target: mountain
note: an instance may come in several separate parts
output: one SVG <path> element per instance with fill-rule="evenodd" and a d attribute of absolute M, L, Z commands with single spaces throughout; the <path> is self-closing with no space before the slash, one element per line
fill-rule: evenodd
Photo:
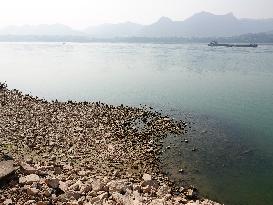
<path fill-rule="evenodd" d="M 133 36 L 141 30 L 144 26 L 139 24 L 128 22 L 124 23 L 114 24 L 105 24 L 97 26 L 89 27 L 83 31 L 85 32 L 85 33 L 92 37 L 107 38 L 122 37 L 126 37 Z"/>
<path fill-rule="evenodd" d="M 101 39 L 133 37 L 154 38 L 170 38 L 175 37 L 179 38 L 184 37 L 186 38 L 227 37 L 235 36 L 252 33 L 264 33 L 269 32 L 270 35 L 273 30 L 273 18 L 269 19 L 237 19 L 231 12 L 223 15 L 217 15 L 206 12 L 200 12 L 183 21 L 174 21 L 167 17 L 162 17 L 156 22 L 150 25 L 142 25 L 130 22 L 115 24 L 101 24 L 103 25 L 89 27 L 81 31 L 73 29 L 67 26 L 61 24 L 29 26 L 29 25 L 19 27 L 17 26 L 12 26 L 0 29 L 0 35 L 13 35 L 52 36 L 83 36 L 86 38 L 92 38 Z"/>
<path fill-rule="evenodd" d="M 158 21 L 153 24 L 146 26 L 140 31 L 136 34 L 136 36 L 147 37 L 161 37 L 165 36 L 167 37 L 172 36 L 176 36 L 180 35 L 180 30 L 182 25 L 181 22 L 176 21 L 172 21 L 170 18 L 166 17 L 161 17 Z"/>
<path fill-rule="evenodd" d="M 217 15 L 206 12 L 200 12 L 187 19 L 183 21 L 173 21 L 169 18 L 163 17 L 157 22 L 142 29 L 138 34 L 138 36 L 151 37 L 217 37 L 221 36 L 224 37 L 244 34 L 249 33 L 256 33 L 268 31 L 273 29 L 273 19 L 258 20 L 248 19 L 238 19 L 231 13 L 223 15 Z"/>
<path fill-rule="evenodd" d="M 35 26 L 30 25 L 18 26 L 9 26 L 2 29 L 0 29 L 0 35 L 35 35 L 40 36 L 44 35 L 49 36 L 68 36 L 85 35 L 85 34 L 79 31 L 74 30 L 71 28 L 65 25 L 59 24 L 48 25 L 46 24 L 43 24 Z"/>

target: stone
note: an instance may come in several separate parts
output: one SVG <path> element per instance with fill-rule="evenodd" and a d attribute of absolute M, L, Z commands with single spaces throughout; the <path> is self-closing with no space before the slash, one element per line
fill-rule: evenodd
<path fill-rule="evenodd" d="M 114 192 L 113 194 L 112 192 L 112 197 L 114 201 L 118 204 L 125 204 L 126 199 L 124 195 L 120 194 L 121 193 Z"/>
<path fill-rule="evenodd" d="M 103 205 L 117 205 L 115 204 L 117 203 L 112 200 L 106 200 L 108 201 L 103 201 Z"/>
<path fill-rule="evenodd" d="M 38 194 L 39 192 L 40 191 L 36 188 L 28 188 L 27 190 L 27 194 L 30 195 L 32 195 L 33 196 Z"/>
<path fill-rule="evenodd" d="M 192 199 L 196 199 L 198 195 L 197 191 L 195 190 L 197 189 L 191 188 L 189 189 L 185 192 L 185 194 L 187 197 L 188 198 Z"/>
<path fill-rule="evenodd" d="M 38 201 L 36 205 L 47 205 L 47 202 L 42 201 Z"/>
<path fill-rule="evenodd" d="M 152 187 L 148 185 L 142 188 L 143 193 L 150 193 L 152 191 Z"/>
<path fill-rule="evenodd" d="M 166 199 L 164 200 L 169 200 L 173 197 L 172 196 L 171 194 L 166 194 L 164 198 Z"/>
<path fill-rule="evenodd" d="M 152 180 L 152 176 L 148 174 L 144 174 L 142 178 L 143 178 L 144 181 L 148 181 Z"/>
<path fill-rule="evenodd" d="M 108 190 L 110 194 L 114 192 L 125 193 L 127 189 L 130 190 L 134 189 L 133 188 L 132 183 L 131 183 L 126 180 L 117 180 L 113 181 L 110 181 L 108 184 L 107 182 Z"/>
<path fill-rule="evenodd" d="M 151 201 L 152 202 L 148 204 L 150 205 L 165 205 L 165 200 L 163 199 L 155 199 Z"/>
<path fill-rule="evenodd" d="M 97 192 L 93 190 L 87 194 L 90 196 L 95 197 L 97 196 Z"/>
<path fill-rule="evenodd" d="M 47 197 L 50 197 L 53 191 L 53 189 L 52 188 L 48 188 L 44 191 L 43 195 Z"/>
<path fill-rule="evenodd" d="M 133 187 L 133 191 L 141 192 L 141 186 L 137 184 L 134 184 Z"/>
<path fill-rule="evenodd" d="M 66 194 L 69 199 L 74 198 L 76 200 L 77 200 L 81 197 L 81 193 L 80 193 L 76 191 L 67 191 L 67 193 Z"/>
<path fill-rule="evenodd" d="M 108 194 L 109 193 L 105 192 L 97 196 L 101 199 L 99 200 L 102 200 L 108 198 Z"/>
<path fill-rule="evenodd" d="M 174 202 L 176 203 L 180 203 L 185 204 L 187 201 L 188 200 L 183 197 L 179 196 L 175 196 L 173 199 Z"/>
<path fill-rule="evenodd" d="M 79 180 L 77 181 L 69 187 L 70 190 L 79 191 L 80 191 L 80 187 L 83 185 L 82 181 Z"/>
<path fill-rule="evenodd" d="M 91 200 L 90 198 L 90 202 L 89 200 L 90 204 L 93 204 L 100 201 L 100 199 L 97 195 L 97 197 L 93 197 Z"/>
<path fill-rule="evenodd" d="M 66 192 L 68 189 L 68 187 L 66 183 L 62 181 L 59 181 L 59 188 L 64 192 Z"/>
<path fill-rule="evenodd" d="M 35 203 L 37 201 L 33 200 L 28 200 L 28 201 L 23 204 L 26 205 L 30 205 Z"/>
<path fill-rule="evenodd" d="M 12 205 L 13 201 L 12 203 L 12 199 L 6 199 L 3 203 L 3 205 Z"/>
<path fill-rule="evenodd" d="M 13 165 L 14 161 L 13 160 L 9 160 L 7 161 L 0 161 L 0 180 L 11 174 L 15 171 L 15 169 Z"/>
<path fill-rule="evenodd" d="M 155 180 L 148 180 L 141 182 L 141 186 L 143 187 L 146 187 L 146 190 L 148 185 L 151 189 L 158 189 L 159 185 L 157 181 Z"/>
<path fill-rule="evenodd" d="M 38 170 L 28 164 L 24 163 L 21 163 L 21 168 L 23 173 L 28 174 L 35 174 L 37 171 Z"/>
<path fill-rule="evenodd" d="M 59 180 L 57 179 L 46 179 L 45 182 L 49 187 L 55 189 L 59 187 Z"/>
<path fill-rule="evenodd" d="M 103 190 L 105 186 L 105 184 L 99 180 L 95 179 L 91 184 L 92 186 L 92 190 L 96 192 L 100 191 L 104 191 Z"/>
<path fill-rule="evenodd" d="M 156 194 L 158 194 L 156 195 L 162 197 L 165 196 L 166 194 L 170 194 L 171 192 L 171 188 L 165 184 L 163 184 L 163 185 L 159 187 Z"/>
<path fill-rule="evenodd" d="M 36 205 L 47 205 L 47 203 L 42 201 L 39 201 L 39 203 L 38 201 Z"/>
<path fill-rule="evenodd" d="M 90 192 L 92 189 L 92 188 L 91 184 L 85 184 L 81 186 L 80 187 L 80 193 L 82 193 L 82 194 Z"/>
<path fill-rule="evenodd" d="M 56 166 L 54 169 L 54 174 L 56 175 L 60 175 L 62 172 L 62 168 L 60 166 Z"/>
<path fill-rule="evenodd" d="M 81 176 L 85 176 L 89 173 L 87 172 L 82 170 L 78 172 L 78 175 Z"/>
<path fill-rule="evenodd" d="M 22 177 L 19 178 L 19 184 L 31 184 L 35 182 L 39 182 L 40 181 L 40 177 L 38 175 L 34 174 L 32 174 Z"/>

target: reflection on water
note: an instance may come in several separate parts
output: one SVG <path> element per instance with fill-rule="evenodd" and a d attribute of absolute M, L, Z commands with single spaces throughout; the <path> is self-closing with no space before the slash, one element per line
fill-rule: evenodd
<path fill-rule="evenodd" d="M 175 182 L 176 186 L 187 186 L 192 183 L 197 186 L 203 195 L 228 205 L 244 205 L 269 204 L 272 202 L 273 188 L 272 180 L 267 180 L 273 178 L 272 169 L 273 171 L 273 163 L 272 158 L 263 154 L 256 146 L 250 142 L 242 140 L 240 137 L 243 133 L 235 125 L 207 116 L 195 114 L 174 112 L 173 116 L 177 119 L 185 119 L 189 124 L 188 132 L 184 135 L 180 136 L 170 135 L 164 142 L 164 151 L 161 157 L 161 167 L 164 173 L 166 174 Z M 179 173 L 180 168 L 184 170 L 183 173 Z M 165 149 L 170 145 L 171 149 Z"/>
<path fill-rule="evenodd" d="M 205 45 L 195 44 L 182 45 L 152 44 L 122 44 L 100 43 L 84 44 L 68 43 L 64 45 L 60 43 L 0 43 L 0 81 L 7 81 L 10 88 L 16 88 L 28 93 L 49 99 L 102 101 L 107 103 L 132 105 L 145 104 L 157 107 L 175 108 L 176 113 L 192 111 L 200 116 L 211 116 L 207 118 L 194 116 L 193 121 L 197 131 L 191 130 L 188 137 L 190 141 L 187 145 L 180 142 L 179 138 L 168 139 L 183 149 L 178 149 L 172 153 L 178 161 L 172 164 L 180 163 L 191 171 L 195 181 L 204 193 L 229 203 L 232 195 L 232 204 L 255 204 L 260 199 L 259 205 L 265 204 L 269 200 L 273 201 L 272 187 L 273 159 L 273 111 L 272 107 L 273 101 L 273 46 L 267 45 L 262 45 L 257 48 L 212 48 Z M 198 151 L 193 153 L 190 149 L 191 143 L 198 147 Z M 219 126 L 218 119 L 223 122 Z M 197 166 L 199 171 L 194 171 Z"/>

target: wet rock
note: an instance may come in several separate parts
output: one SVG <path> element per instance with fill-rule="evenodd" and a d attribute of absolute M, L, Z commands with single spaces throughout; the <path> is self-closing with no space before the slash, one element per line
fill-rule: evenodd
<path fill-rule="evenodd" d="M 185 194 L 187 198 L 192 199 L 196 199 L 198 196 L 197 190 L 194 188 L 189 188 L 189 190 L 188 188 L 186 192 L 183 193 Z"/>

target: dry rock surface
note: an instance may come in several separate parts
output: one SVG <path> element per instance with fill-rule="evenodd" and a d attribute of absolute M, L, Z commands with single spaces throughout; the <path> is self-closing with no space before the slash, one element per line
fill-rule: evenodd
<path fill-rule="evenodd" d="M 9 204 L 42 205 L 56 204 L 85 205 L 93 204 L 102 205 L 121 205 L 148 204 L 152 205 L 183 204 L 201 204 L 216 205 L 217 203 L 200 198 L 194 194 L 196 190 L 192 188 L 183 189 L 179 192 L 174 190 L 168 179 L 159 171 L 158 159 L 161 149 L 161 140 L 169 133 L 182 133 L 185 127 L 185 122 L 178 122 L 145 108 L 136 108 L 124 106 L 113 106 L 97 102 L 96 103 L 82 102 L 77 103 L 72 101 L 62 102 L 55 101 L 51 102 L 24 94 L 17 90 L 8 90 L 6 84 L 0 83 L 0 195 L 0 204 L 9 205 Z"/>

